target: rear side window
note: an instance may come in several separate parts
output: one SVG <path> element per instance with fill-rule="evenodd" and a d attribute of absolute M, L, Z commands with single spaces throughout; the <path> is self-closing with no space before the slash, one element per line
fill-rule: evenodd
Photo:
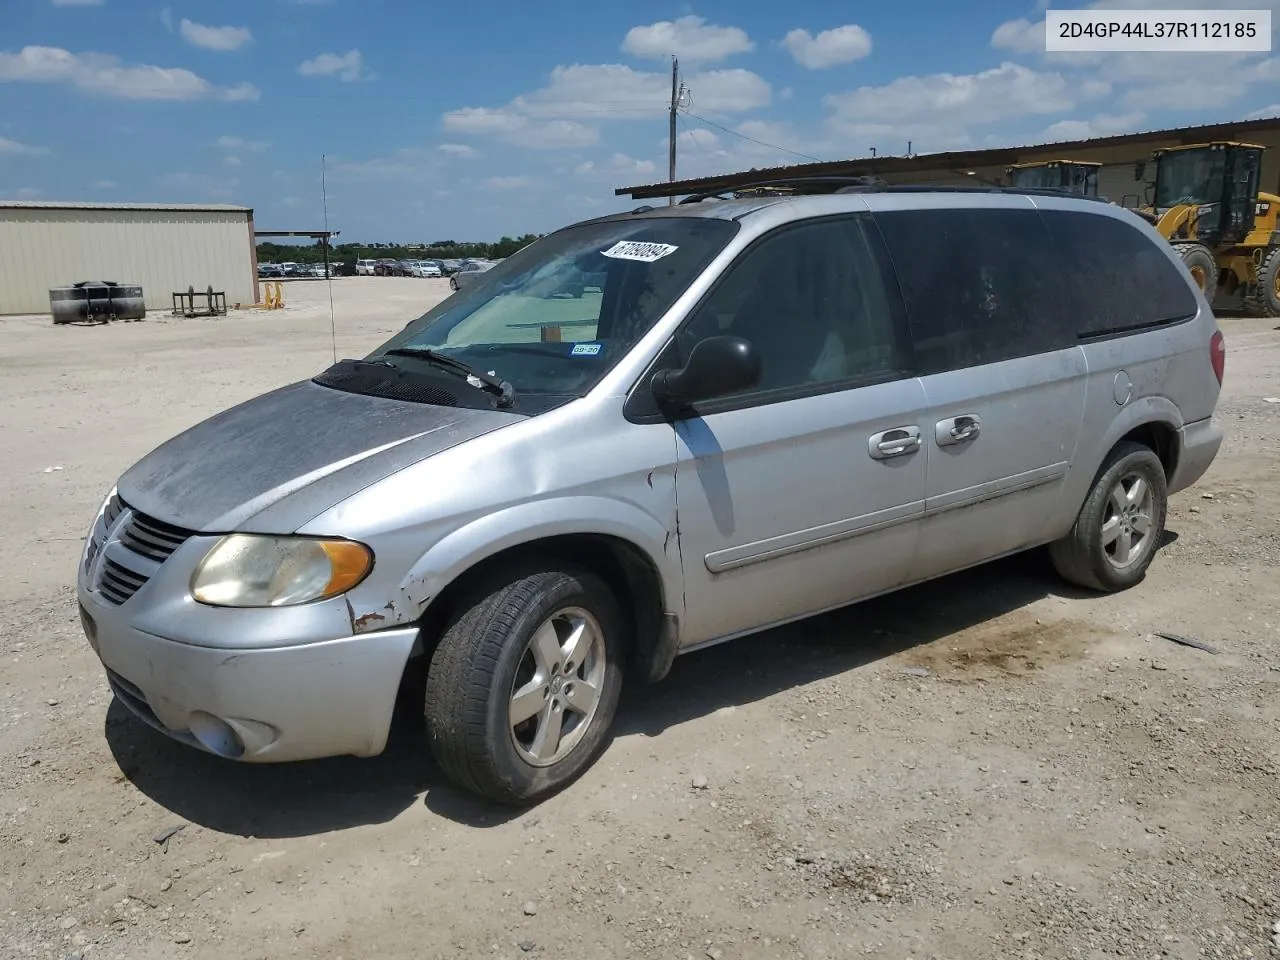
<path fill-rule="evenodd" d="M 1050 210 L 1041 214 L 1059 249 L 1058 256 L 1075 334 L 1082 339 L 1134 331 L 1186 319 L 1197 314 L 1198 304 L 1182 269 L 1138 229 L 1113 217 L 1064 211 Z"/>
<path fill-rule="evenodd" d="M 925 375 L 1067 348 L 1075 343 L 1075 329 L 1069 326 L 1062 304 L 1060 278 L 1051 238 L 1036 209 L 934 209 L 886 212 L 875 214 L 900 281 L 908 315 L 918 373 Z"/>

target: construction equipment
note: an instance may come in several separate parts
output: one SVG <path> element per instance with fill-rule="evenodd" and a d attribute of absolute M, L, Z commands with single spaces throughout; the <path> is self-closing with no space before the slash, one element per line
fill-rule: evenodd
<path fill-rule="evenodd" d="M 1211 304 L 1219 294 L 1241 294 L 1245 310 L 1253 316 L 1280 317 L 1280 195 L 1258 191 L 1264 146 L 1230 141 L 1216 141 L 1155 150 L 1150 161 L 1155 169 L 1145 208 L 1139 211 L 1170 241 Z M 1143 181 L 1148 163 L 1142 162 L 1135 168 L 1135 179 Z"/>
<path fill-rule="evenodd" d="M 1096 197 L 1098 172 L 1102 165 L 1098 162 L 1071 160 L 1049 160 L 1014 164 L 1005 170 L 1010 186 L 1021 189 L 1053 189 L 1084 196 Z"/>

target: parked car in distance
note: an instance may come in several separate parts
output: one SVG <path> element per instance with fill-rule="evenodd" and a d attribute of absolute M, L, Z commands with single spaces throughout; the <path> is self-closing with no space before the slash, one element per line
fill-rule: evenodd
<path fill-rule="evenodd" d="M 286 274 L 280 265 L 272 263 L 264 263 L 258 265 L 258 274 L 259 278 L 268 279 L 282 279 Z"/>
<path fill-rule="evenodd" d="M 472 261 L 465 264 L 455 273 L 450 278 L 450 286 L 453 291 L 461 290 L 474 283 L 480 276 L 493 268 L 494 264 L 488 262 Z"/>
<path fill-rule="evenodd" d="M 433 277 L 437 278 L 441 276 L 441 272 L 438 266 L 432 261 L 416 260 L 412 262 L 412 275 L 416 277 L 423 278 Z"/>
<path fill-rule="evenodd" d="M 679 655 L 1041 546 L 1067 582 L 1109 593 L 1139 585 L 1162 542 L 1169 496 L 1195 483 L 1215 459 L 1224 435 L 1215 417 L 1225 369 L 1225 344 L 1212 310 L 1169 243 L 1135 213 L 1096 200 L 1026 191 L 878 189 L 834 194 L 798 182 L 795 195 L 683 204 L 589 220 L 541 237 L 368 353 L 231 408 L 165 442 L 122 474 L 92 520 L 76 575 L 81 622 L 118 701 L 146 724 L 184 743 L 234 761 L 267 762 L 383 752 L 394 707 L 408 697 L 425 718 L 425 746 L 455 784 L 497 802 L 528 805 L 570 785 L 605 751 L 624 676 L 657 682 Z M 564 296 L 586 274 L 603 279 L 600 295 Z"/>
<path fill-rule="evenodd" d="M 360 276 L 373 276 L 375 272 L 375 267 L 376 261 L 369 259 L 357 259 L 355 262 L 355 275 Z"/>

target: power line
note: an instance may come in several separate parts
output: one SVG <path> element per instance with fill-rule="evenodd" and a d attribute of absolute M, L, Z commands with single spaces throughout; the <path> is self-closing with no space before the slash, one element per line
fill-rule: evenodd
<path fill-rule="evenodd" d="M 748 136 L 719 124 L 704 117 L 685 111 L 687 115 L 701 122 L 725 132 L 758 145 L 773 149 L 815 162 L 822 162 L 820 159 L 794 150 Z"/>

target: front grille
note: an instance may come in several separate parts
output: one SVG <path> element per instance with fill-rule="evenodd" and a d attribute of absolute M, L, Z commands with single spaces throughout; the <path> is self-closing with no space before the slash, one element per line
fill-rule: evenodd
<path fill-rule="evenodd" d="M 139 513 L 134 512 L 121 532 L 119 539 L 122 544 L 134 552 L 161 563 L 166 559 L 191 536 L 190 532 Z"/>
<path fill-rule="evenodd" d="M 149 572 L 140 572 L 129 564 L 127 556 L 103 557 L 98 576 L 97 590 L 105 600 L 115 605 L 121 605 L 134 595 L 152 576 L 151 564 L 163 564 L 193 533 L 187 530 L 135 511 L 117 497 L 113 497 L 103 516 L 108 535 L 124 510 L 130 511 L 116 535 L 119 544 L 132 554 L 151 562 L 144 565 Z M 90 545 L 91 558 L 101 551 L 101 545 Z"/>
<path fill-rule="evenodd" d="M 107 599 L 117 605 L 122 604 L 132 596 L 149 578 L 130 570 L 110 559 L 105 559 L 100 573 L 99 592 Z"/>

